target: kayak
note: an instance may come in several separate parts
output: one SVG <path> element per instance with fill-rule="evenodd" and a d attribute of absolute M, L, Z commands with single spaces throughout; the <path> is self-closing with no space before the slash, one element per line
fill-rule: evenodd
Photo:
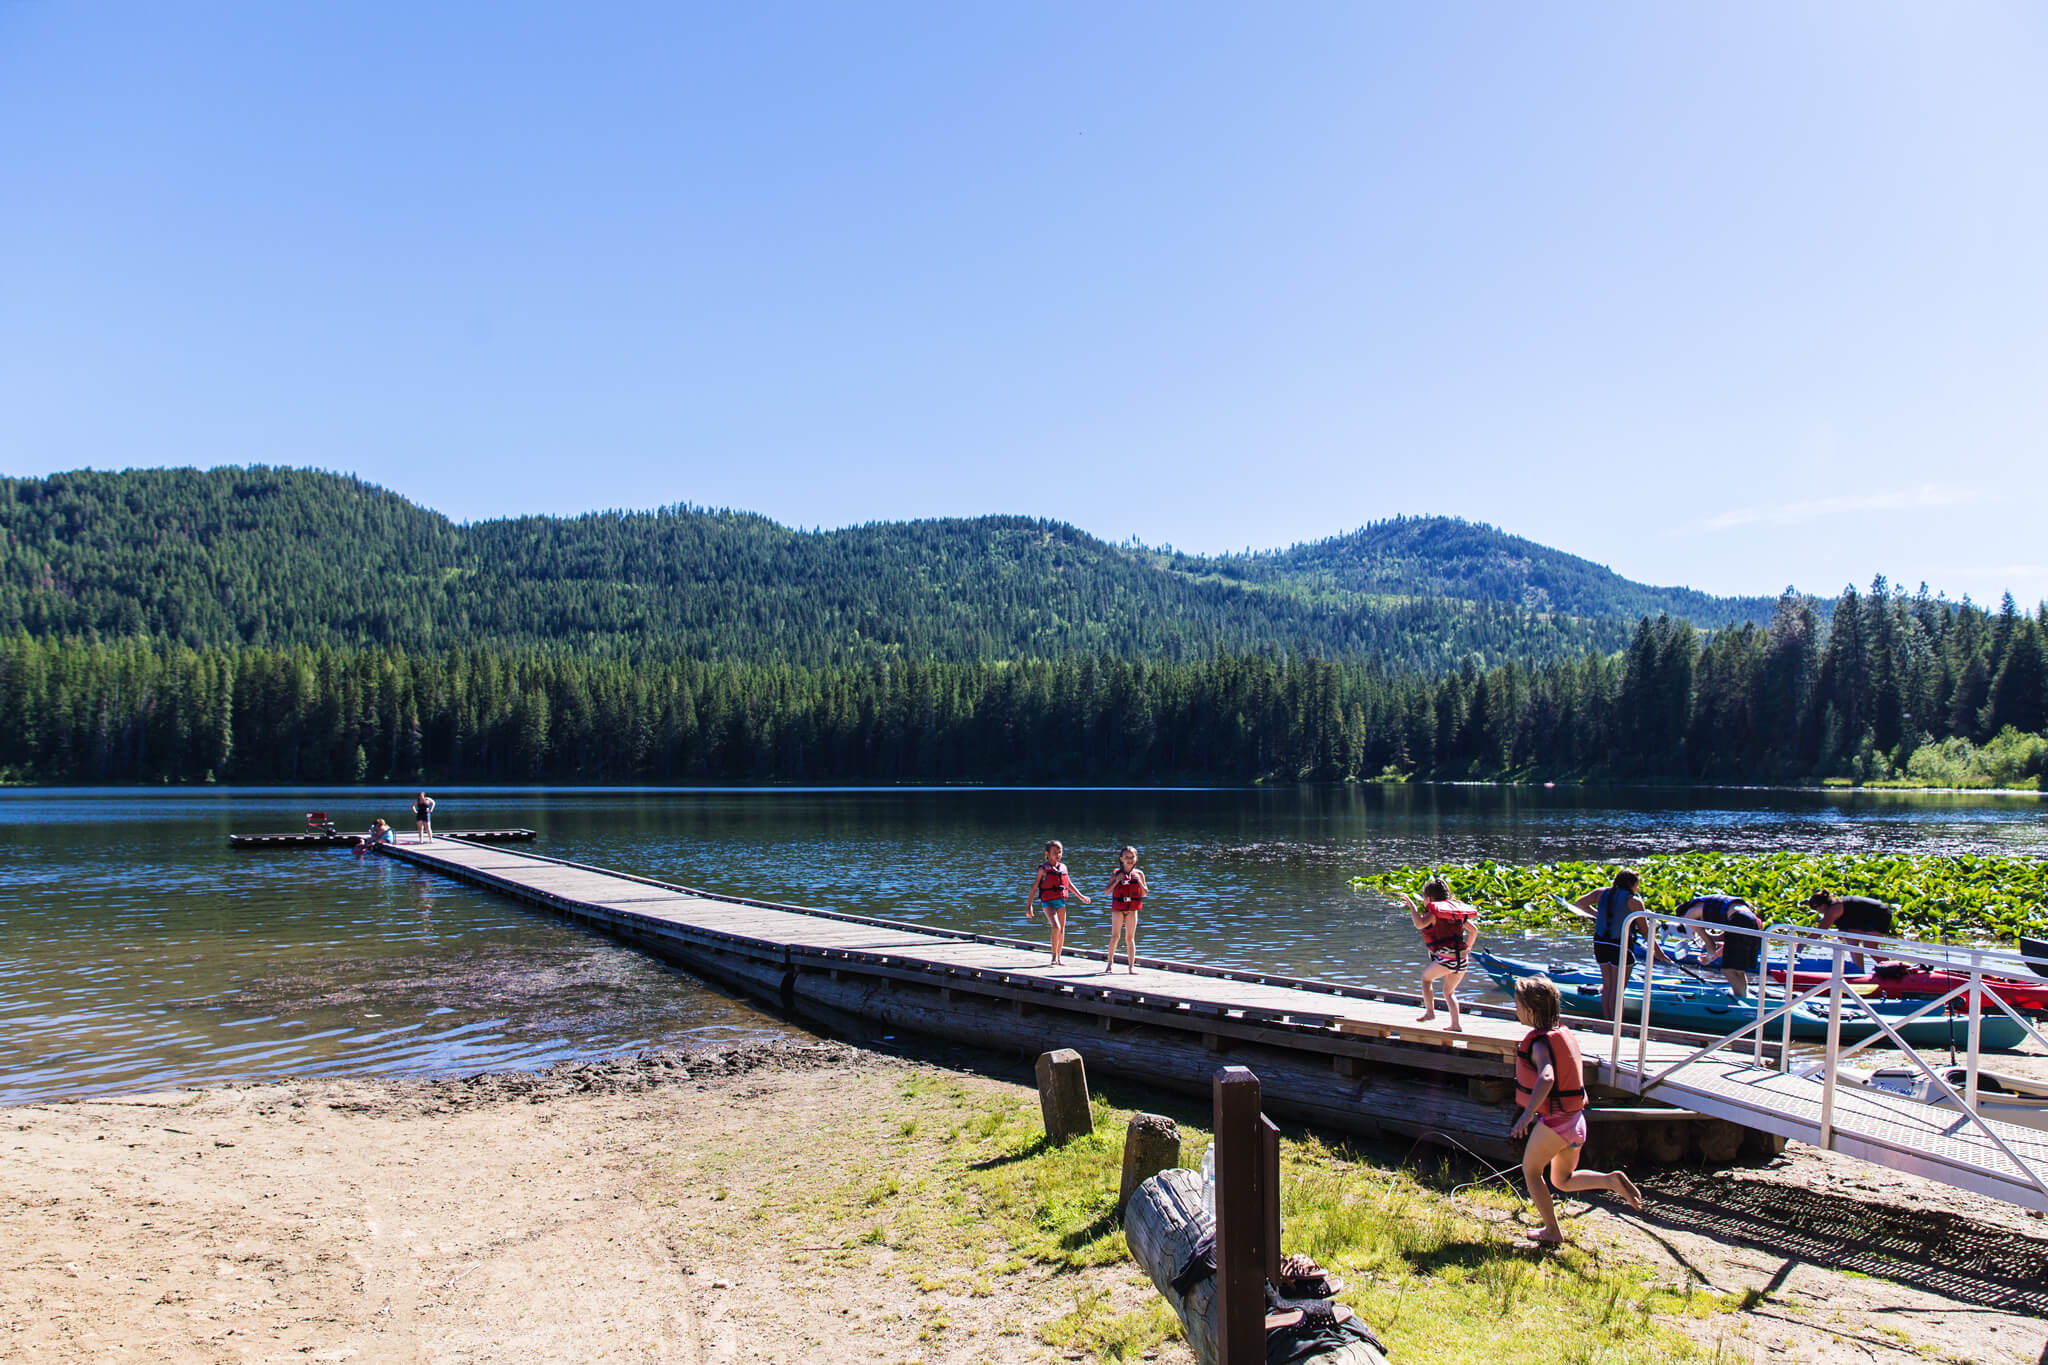
<path fill-rule="evenodd" d="M 1980 1071 L 1977 1112 L 1984 1118 L 2048 1131 L 2048 1085 L 2022 1078 Z M 1889 1067 L 1867 1072 L 1845 1067 L 1836 1074 L 1843 1083 L 1908 1098 L 1953 1111 L 1959 1108 L 1921 1070 L 1910 1067 Z M 1959 1095 L 1966 1095 L 1967 1071 L 1963 1067 L 1941 1068 L 1942 1079 Z"/>
<path fill-rule="evenodd" d="M 1897 975 L 1881 971 L 1844 977 L 1861 994 L 1872 994 L 1879 998 L 1923 998 L 1943 995 L 1968 985 L 1968 974 L 1950 970 L 1914 968 Z M 2048 983 L 2038 984 L 1986 976 L 1984 983 L 1986 992 L 2023 1011 L 2048 1012 Z M 1792 973 L 1792 986 L 1800 989 L 1825 983 L 1830 977 L 1829 971 L 1798 970 Z M 1782 967 L 1772 967 L 1770 974 L 1773 980 L 1782 982 L 1786 975 Z"/>
<path fill-rule="evenodd" d="M 1723 986 L 1708 986 L 1659 975 L 1652 997 L 1651 1022 L 1656 1026 L 1703 1033 L 1730 1033 L 1756 1014 L 1755 999 L 1738 1000 Z M 1969 1022 L 1963 1014 L 1938 1013 L 1904 1021 L 1918 1006 L 1910 1002 L 1844 999 L 1839 1034 L 1842 1041 L 1854 1043 L 1883 1032 L 1875 1018 L 1882 1015 L 1909 1045 L 1967 1047 Z M 1472 956 L 1503 989 L 1511 991 L 1516 978 L 1540 974 L 1549 975 L 1558 987 L 1565 1012 L 1576 1016 L 1604 1019 L 1597 969 L 1558 967 L 1554 976 L 1548 966 L 1479 952 Z M 1816 1000 L 1795 1005 L 1789 1013 L 1792 1038 L 1801 1041 L 1825 1041 L 1830 1026 L 1827 1002 Z M 1988 1050 L 2011 1050 L 2027 1038 L 2025 1027 L 2001 1013 L 1981 1019 L 1980 1046 Z M 1644 990 L 1632 979 L 1623 1001 L 1624 1017 L 1640 1020 Z M 1768 1038 L 1780 1038 L 1786 1022 L 1783 1017 L 1770 1023 Z"/>

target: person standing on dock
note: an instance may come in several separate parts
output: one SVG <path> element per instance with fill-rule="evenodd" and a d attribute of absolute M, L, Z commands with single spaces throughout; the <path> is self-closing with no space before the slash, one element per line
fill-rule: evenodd
<path fill-rule="evenodd" d="M 1578 1170 L 1578 1161 L 1588 1137 L 1584 1068 L 1576 1036 L 1561 1024 L 1561 995 L 1551 979 L 1541 975 L 1517 980 L 1514 992 L 1517 1017 L 1530 1031 L 1517 1047 L 1515 1066 L 1516 1095 L 1524 1110 L 1510 1132 L 1515 1139 L 1527 1136 L 1522 1167 L 1529 1196 L 1544 1224 L 1542 1231 L 1530 1234 L 1530 1241 L 1541 1246 L 1559 1246 L 1564 1240 L 1550 1189 L 1573 1193 L 1594 1189 L 1612 1190 L 1639 1212 L 1644 1205 L 1640 1191 L 1625 1173 Z"/>
<path fill-rule="evenodd" d="M 1441 981 L 1451 1031 L 1462 1031 L 1456 989 L 1469 969 L 1470 953 L 1477 940 L 1476 908 L 1454 900 L 1446 881 L 1434 877 L 1423 886 L 1420 905 L 1402 893 L 1412 921 L 1424 939 L 1429 959 L 1420 980 L 1424 1011 L 1416 1022 L 1427 1022 L 1435 1017 L 1434 987 Z"/>
<path fill-rule="evenodd" d="M 1093 903 L 1072 882 L 1063 860 L 1063 845 L 1057 840 L 1049 840 L 1044 847 L 1044 855 L 1038 868 L 1026 909 L 1027 920 L 1032 918 L 1033 902 L 1044 907 L 1050 934 L 1051 966 L 1061 965 L 1066 924 L 1066 907 L 1069 899 L 1078 899 L 1085 904 Z"/>
<path fill-rule="evenodd" d="M 1694 931 L 1703 946 L 1710 950 L 1718 947 L 1718 954 L 1705 960 L 1701 965 L 1720 968 L 1731 992 L 1737 1000 L 1745 999 L 1750 975 L 1758 972 L 1761 956 L 1761 918 L 1744 898 L 1721 893 L 1697 896 L 1678 908 L 1677 914 L 1698 923 Z"/>
<path fill-rule="evenodd" d="M 1639 874 L 1631 869 L 1617 869 L 1610 887 L 1584 895 L 1569 904 L 1574 910 L 1594 921 L 1592 930 L 1594 957 L 1602 978 L 1601 996 L 1604 1017 L 1611 1020 L 1616 1017 L 1624 946 L 1622 942 L 1623 926 L 1631 915 L 1646 912 L 1647 907 L 1638 894 Z M 1651 936 L 1652 958 L 1663 955 Z"/>
<path fill-rule="evenodd" d="M 1841 933 L 1848 942 L 1874 948 L 1874 937 L 1895 937 L 1895 907 L 1875 898 L 1856 896 L 1837 896 L 1827 889 L 1815 891 L 1807 906 L 1819 914 L 1819 927 Z M 1860 973 L 1864 970 L 1862 952 L 1851 952 L 1848 959 L 1853 971 Z"/>
<path fill-rule="evenodd" d="M 1127 845 L 1121 849 L 1119 857 L 1120 866 L 1110 877 L 1107 887 L 1111 900 L 1112 937 L 1106 956 L 1106 971 L 1113 972 L 1115 954 L 1120 940 L 1126 942 L 1129 972 L 1135 975 L 1135 943 L 1139 912 L 1149 888 L 1143 871 L 1137 867 L 1138 850 Z"/>
<path fill-rule="evenodd" d="M 420 790 L 412 807 L 416 823 L 416 842 L 423 842 L 432 839 L 432 816 L 436 803 L 426 792 Z"/>

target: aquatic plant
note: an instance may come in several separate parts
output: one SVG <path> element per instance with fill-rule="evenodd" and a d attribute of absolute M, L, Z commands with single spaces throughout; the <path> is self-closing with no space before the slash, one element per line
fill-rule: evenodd
<path fill-rule="evenodd" d="M 1874 897 L 1896 905 L 1901 936 L 1937 939 L 1992 940 L 2009 945 L 2019 934 L 2048 934 L 2048 863 L 2030 858 L 1965 855 L 1733 853 L 1699 851 L 1645 856 L 1626 861 L 1642 875 L 1642 895 L 1650 910 L 1670 912 L 1695 895 L 1714 891 L 1742 896 L 1760 909 L 1768 922 L 1815 923 L 1805 903 L 1815 889 Z M 1554 897 L 1575 897 L 1610 884 L 1619 862 L 1568 861 L 1522 864 L 1486 860 L 1477 862 L 1387 868 L 1352 877 L 1352 885 L 1387 892 L 1413 891 L 1431 876 L 1444 877 L 1462 899 L 1486 909 L 1491 919 L 1532 928 L 1575 923 Z"/>

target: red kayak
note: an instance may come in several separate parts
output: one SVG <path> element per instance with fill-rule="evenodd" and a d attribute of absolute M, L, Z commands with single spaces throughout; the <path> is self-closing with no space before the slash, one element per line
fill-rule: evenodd
<path fill-rule="evenodd" d="M 1904 998 L 1940 996 L 1967 985 L 1968 974 L 1953 971 L 1912 968 L 1901 974 L 1869 974 L 1846 976 L 1845 981 L 1861 995 L 1878 998 Z M 1985 989 L 2017 1010 L 2048 1012 L 2048 980 L 2040 983 L 2019 981 L 2001 977 L 1986 977 Z M 1830 979 L 1827 972 L 1797 971 L 1792 978 L 1795 990 L 1823 984 Z M 1773 968 L 1770 973 L 1772 980 L 1782 982 L 1786 976 L 1783 968 Z M 1959 997 L 1952 1005 L 1967 1008 L 1967 997 Z"/>

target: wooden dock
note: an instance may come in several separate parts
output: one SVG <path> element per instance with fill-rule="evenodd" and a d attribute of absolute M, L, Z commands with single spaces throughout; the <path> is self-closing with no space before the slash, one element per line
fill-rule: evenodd
<path fill-rule="evenodd" d="M 366 835 L 350 832 L 299 831 L 295 832 L 229 835 L 230 846 L 241 848 L 330 848 L 353 847 L 366 842 Z M 450 831 L 435 835 L 435 839 L 449 839 L 480 843 L 532 842 L 536 837 L 535 830 L 523 828 Z"/>
<path fill-rule="evenodd" d="M 1052 968 L 1039 944 L 708 893 L 521 851 L 441 840 L 381 846 L 381 852 L 550 909 L 653 952 L 707 978 L 853 1037 L 914 1033 L 1026 1056 L 1061 1046 L 1079 1049 L 1093 1072 L 1119 1074 L 1205 1098 L 1218 1066 L 1244 1064 L 1259 1073 L 1269 1109 L 1278 1114 L 1366 1136 L 1397 1135 L 1458 1145 L 1499 1162 L 1514 1158 L 1520 1146 L 1509 1138 L 1513 1052 L 1525 1031 L 1505 1009 L 1466 1005 L 1463 1032 L 1418 1023 L 1413 995 L 1142 958 L 1136 972 L 1104 973 L 1100 954 L 1068 948 L 1066 965 Z M 1679 1109 L 1645 1109 L 1633 1098 L 1609 1095 L 1594 1126 L 1607 1143 L 1632 1147 L 1652 1128 L 1672 1158 L 1686 1152 L 1705 1122 Z M 1657 1056 L 1676 1061 L 1688 1050 L 1674 1041 L 1656 1043 Z M 1732 1156 L 1743 1135 L 1722 1124 L 1721 1142 Z"/>

